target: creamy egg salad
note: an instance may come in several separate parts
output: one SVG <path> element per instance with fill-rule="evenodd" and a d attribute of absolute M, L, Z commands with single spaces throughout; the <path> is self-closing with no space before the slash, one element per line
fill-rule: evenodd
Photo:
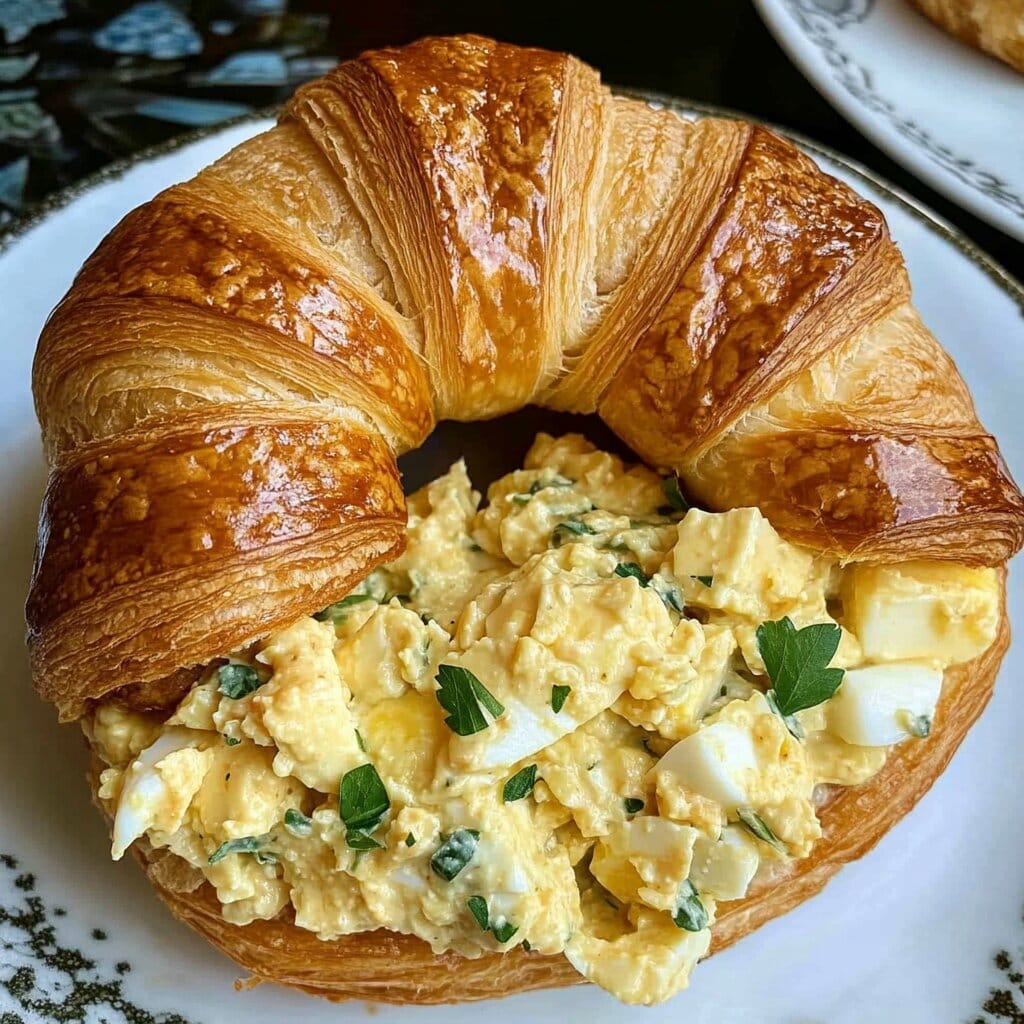
<path fill-rule="evenodd" d="M 102 703 L 85 722 L 90 741 L 106 765 L 100 794 L 113 816 L 113 857 L 141 837 L 189 862 L 215 889 L 226 919 L 239 925 L 284 913 L 325 939 L 383 927 L 471 957 L 520 945 L 538 955 L 564 954 L 580 973 L 628 1003 L 657 1003 L 685 987 L 692 967 L 708 952 L 717 904 L 737 899 L 792 858 L 806 857 L 821 834 L 816 808 L 827 785 L 856 786 L 880 770 L 893 743 L 926 741 L 946 667 L 976 657 L 992 642 L 998 628 L 1000 591 L 995 571 L 934 562 L 842 567 L 783 540 L 755 508 L 712 513 L 689 507 L 677 482 L 598 450 L 582 437 L 539 435 L 520 469 L 493 483 L 483 509 L 461 463 L 409 499 L 408 550 L 334 605 L 212 665 L 168 717 Z"/>

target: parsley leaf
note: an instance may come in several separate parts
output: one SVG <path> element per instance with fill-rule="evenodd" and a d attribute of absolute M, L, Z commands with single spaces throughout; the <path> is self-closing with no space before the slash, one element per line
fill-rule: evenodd
<path fill-rule="evenodd" d="M 372 831 L 390 807 L 390 801 L 385 787 L 375 767 L 368 763 L 346 772 L 342 778 L 339 793 L 339 813 L 348 830 Z"/>
<path fill-rule="evenodd" d="M 357 829 L 349 829 L 346 833 L 346 843 L 349 848 L 359 851 L 367 851 L 382 848 L 383 844 L 373 838 L 364 831 Z"/>
<path fill-rule="evenodd" d="M 491 923 L 489 916 L 489 912 L 486 900 L 478 895 L 467 898 L 467 905 L 474 918 L 482 931 L 490 931 L 498 942 L 503 944 L 509 941 L 518 931 L 518 927 L 503 919 L 498 923 Z"/>
<path fill-rule="evenodd" d="M 482 931 L 488 931 L 489 927 L 489 913 L 486 901 L 482 896 L 472 896 L 467 899 L 467 905 L 474 918 Z"/>
<path fill-rule="evenodd" d="M 234 663 L 221 666 L 218 670 L 218 691 L 232 699 L 240 699 L 255 691 L 261 684 L 255 669 L 248 665 Z"/>
<path fill-rule="evenodd" d="M 357 727 L 354 731 L 358 747 L 361 752 L 366 752 L 366 747 L 365 742 L 358 728 Z"/>
<path fill-rule="evenodd" d="M 284 824 L 285 828 L 289 833 L 298 838 L 305 838 L 312 834 L 313 820 L 297 809 L 291 808 L 286 811 L 284 818 Z"/>
<path fill-rule="evenodd" d="M 439 703 L 450 714 L 444 721 L 457 735 L 466 736 L 482 731 L 490 725 L 480 708 L 481 703 L 494 719 L 503 714 L 506 709 L 493 696 L 476 676 L 465 668 L 443 664 L 438 667 L 437 680 L 441 687 L 435 692 Z"/>
<path fill-rule="evenodd" d="M 208 864 L 215 864 L 222 860 L 229 855 L 239 853 L 258 853 L 269 841 L 267 836 L 246 836 L 225 841 L 208 857 Z M 273 861 L 272 857 L 265 856 L 261 863 Z"/>
<path fill-rule="evenodd" d="M 788 854 L 788 850 L 786 846 L 774 833 L 761 817 L 750 808 L 743 807 L 737 810 L 737 814 L 741 823 L 757 838 L 773 847 L 781 853 Z"/>
<path fill-rule="evenodd" d="M 677 902 L 673 914 L 673 920 L 678 928 L 693 932 L 699 932 L 708 926 L 709 915 L 692 882 L 688 879 L 683 882 L 677 897 Z"/>
<path fill-rule="evenodd" d="M 497 941 L 503 944 L 509 941 L 518 931 L 518 927 L 504 920 L 501 924 L 491 924 L 491 931 Z"/>
<path fill-rule="evenodd" d="M 404 842 L 407 847 L 411 847 L 415 845 L 417 841 L 413 833 L 409 832 L 405 838 Z"/>
<path fill-rule="evenodd" d="M 830 623 L 812 624 L 797 631 L 789 617 L 762 623 L 756 630 L 758 648 L 774 688 L 774 699 L 780 714 L 787 716 L 822 703 L 833 695 L 843 679 L 844 670 L 827 667 L 838 647 L 841 637 L 840 626 Z"/>
<path fill-rule="evenodd" d="M 634 797 L 625 797 L 624 804 L 627 814 L 633 815 L 644 809 L 645 805 L 645 799 Z"/>
<path fill-rule="evenodd" d="M 233 746 L 237 745 L 241 743 L 241 739 L 236 737 L 226 736 L 224 738 L 227 746 Z"/>
<path fill-rule="evenodd" d="M 579 536 L 593 535 L 597 532 L 587 524 L 578 519 L 569 519 L 557 525 L 552 532 L 551 541 L 552 546 L 559 547 Z"/>
<path fill-rule="evenodd" d="M 431 857 L 430 864 L 435 873 L 447 881 L 451 881 L 462 871 L 472 858 L 475 852 L 479 838 L 479 831 L 471 829 L 459 829 L 449 835 Z"/>
<path fill-rule="evenodd" d="M 553 710 L 556 714 L 560 713 L 571 691 L 571 687 L 567 685 L 552 685 L 551 705 Z"/>
<path fill-rule="evenodd" d="M 507 803 L 523 799 L 531 793 L 536 782 L 537 770 L 537 764 L 532 764 L 520 770 L 507 781 L 503 789 L 503 802 Z"/>
<path fill-rule="evenodd" d="M 681 483 L 677 473 L 662 479 L 662 489 L 666 499 L 673 510 L 685 512 L 689 510 L 690 506 L 682 492 Z"/>
<path fill-rule="evenodd" d="M 314 614 L 314 618 L 319 621 L 329 621 L 336 624 L 343 622 L 347 612 L 353 605 L 375 600 L 373 595 L 362 593 L 360 594 L 351 594 Z"/>
<path fill-rule="evenodd" d="M 650 578 L 643 570 L 640 565 L 634 562 L 625 562 L 617 565 L 614 571 L 616 575 L 624 578 L 633 577 L 637 579 L 641 587 L 647 587 L 650 582 Z"/>
<path fill-rule="evenodd" d="M 708 588 L 712 588 L 714 577 L 711 575 L 694 575 L 690 577 L 696 580 Z"/>

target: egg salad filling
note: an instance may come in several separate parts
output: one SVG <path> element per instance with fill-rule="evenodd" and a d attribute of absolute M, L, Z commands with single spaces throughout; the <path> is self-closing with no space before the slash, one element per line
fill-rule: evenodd
<path fill-rule="evenodd" d="M 105 765 L 99 794 L 113 817 L 113 857 L 141 838 L 184 859 L 215 888 L 226 919 L 239 925 L 285 913 L 325 940 L 381 927 L 416 937 L 471 958 L 520 945 L 532 955 L 564 954 L 581 974 L 628 1003 L 658 1003 L 685 987 L 692 967 L 708 952 L 717 909 L 809 853 L 821 832 L 816 810 L 829 786 L 857 786 L 880 770 L 893 743 L 926 742 L 946 667 L 980 655 L 995 638 L 1001 611 L 996 571 L 936 562 L 842 566 L 783 540 L 755 508 L 715 513 L 689 507 L 676 478 L 626 464 L 574 434 L 557 439 L 540 434 L 519 469 L 492 484 L 483 508 L 462 463 L 409 498 L 408 548 L 397 561 L 378 569 L 342 600 L 247 649 L 216 660 L 170 714 L 143 713 L 105 702 L 84 722 L 90 741 Z"/>

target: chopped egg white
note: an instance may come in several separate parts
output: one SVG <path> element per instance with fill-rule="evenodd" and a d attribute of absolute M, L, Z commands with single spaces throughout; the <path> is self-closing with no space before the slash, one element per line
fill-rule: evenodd
<path fill-rule="evenodd" d="M 757 872 L 760 861 L 759 854 L 755 841 L 746 830 L 731 824 L 723 829 L 718 839 L 712 839 L 699 833 L 694 845 L 690 878 L 699 892 L 706 893 L 720 901 L 743 899 Z"/>
<path fill-rule="evenodd" d="M 915 662 L 891 662 L 847 671 L 839 690 L 828 704 L 828 720 L 830 729 L 846 742 L 863 746 L 888 746 L 915 734 L 923 737 L 929 731 L 942 688 L 942 673 L 929 663 Z"/>
<path fill-rule="evenodd" d="M 721 805 L 728 811 L 747 804 L 750 778 L 757 773 L 758 763 L 753 738 L 745 729 L 727 722 L 717 722 L 701 729 L 676 744 L 658 763 L 659 773 L 673 777 L 679 785 Z"/>

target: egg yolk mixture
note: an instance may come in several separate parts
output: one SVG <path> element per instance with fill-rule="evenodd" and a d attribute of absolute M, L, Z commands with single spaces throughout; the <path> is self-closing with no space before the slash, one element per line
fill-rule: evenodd
<path fill-rule="evenodd" d="M 227 920 L 241 925 L 287 912 L 323 940 L 384 927 L 471 958 L 520 945 L 538 955 L 563 954 L 586 977 L 628 1003 L 658 1003 L 685 987 L 692 968 L 708 951 L 717 908 L 809 852 L 822 833 L 815 811 L 827 786 L 857 786 L 880 770 L 893 743 L 926 741 L 946 666 L 972 659 L 992 643 L 1000 618 L 1000 589 L 995 571 L 935 562 L 842 566 L 783 540 L 755 508 L 712 513 L 688 507 L 675 478 L 626 464 L 574 434 L 557 439 L 540 434 L 520 469 L 493 483 L 483 509 L 461 463 L 409 499 L 408 550 L 334 605 L 210 666 L 169 717 L 101 703 L 84 724 L 91 743 L 105 764 L 100 795 L 113 817 L 113 857 L 140 838 L 185 860 L 214 886 Z"/>

